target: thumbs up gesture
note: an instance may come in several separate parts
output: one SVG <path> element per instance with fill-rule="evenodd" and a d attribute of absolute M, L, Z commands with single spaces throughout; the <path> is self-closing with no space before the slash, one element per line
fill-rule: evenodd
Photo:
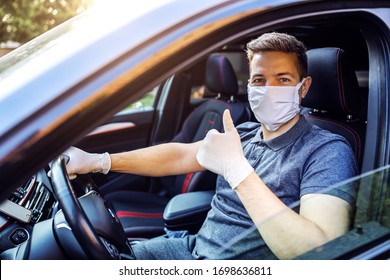
<path fill-rule="evenodd" d="M 232 120 L 229 110 L 225 110 L 223 116 L 224 133 L 220 133 L 214 129 L 209 131 L 203 141 L 196 156 L 198 163 L 203 167 L 217 174 L 224 176 L 224 177 L 233 189 L 237 187 L 253 170 L 252 166 L 249 163 L 244 156 L 239 135 Z"/>

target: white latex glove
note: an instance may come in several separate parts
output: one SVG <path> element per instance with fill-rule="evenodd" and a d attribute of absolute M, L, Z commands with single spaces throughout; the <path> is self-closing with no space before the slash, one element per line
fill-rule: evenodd
<path fill-rule="evenodd" d="M 98 153 L 88 153 L 82 150 L 75 147 L 71 147 L 62 154 L 69 157 L 70 159 L 66 166 L 67 171 L 70 179 L 76 178 L 77 174 L 97 173 L 99 172 L 104 174 L 108 173 L 111 167 L 111 159 L 108 153 L 96 154 Z"/>
<path fill-rule="evenodd" d="M 220 133 L 214 129 L 209 131 L 203 141 L 196 156 L 198 163 L 203 167 L 217 174 L 222 175 L 234 190 L 253 170 L 253 168 L 249 163 L 244 156 L 240 138 L 238 133 L 233 123 L 229 110 L 225 110 L 223 116 L 224 133 Z"/>

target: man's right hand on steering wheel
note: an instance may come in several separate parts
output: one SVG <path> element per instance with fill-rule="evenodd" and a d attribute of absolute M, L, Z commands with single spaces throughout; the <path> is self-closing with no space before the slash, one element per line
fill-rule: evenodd
<path fill-rule="evenodd" d="M 100 154 L 96 153 L 88 153 L 78 148 L 74 147 L 71 147 L 62 154 L 69 157 L 69 161 L 66 166 L 67 171 L 70 179 L 76 178 L 77 174 L 97 173 L 101 173 L 106 174 L 109 172 L 111 165 L 111 159 L 108 153 L 104 153 Z"/>

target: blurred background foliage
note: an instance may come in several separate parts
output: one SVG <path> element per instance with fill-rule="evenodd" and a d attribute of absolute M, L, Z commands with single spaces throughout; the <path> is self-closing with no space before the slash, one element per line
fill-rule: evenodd
<path fill-rule="evenodd" d="M 13 41 L 22 44 L 28 41 L 70 18 L 87 9 L 95 0 L 2 0 L 0 4 L 0 43 L 9 41 Z"/>

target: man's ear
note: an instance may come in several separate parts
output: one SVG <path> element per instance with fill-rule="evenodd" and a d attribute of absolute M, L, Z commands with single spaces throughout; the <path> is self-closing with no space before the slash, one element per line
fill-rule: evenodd
<path fill-rule="evenodd" d="M 304 81 L 301 87 L 301 98 L 304 98 L 308 92 L 311 84 L 312 82 L 312 78 L 309 76 L 307 76 Z"/>

